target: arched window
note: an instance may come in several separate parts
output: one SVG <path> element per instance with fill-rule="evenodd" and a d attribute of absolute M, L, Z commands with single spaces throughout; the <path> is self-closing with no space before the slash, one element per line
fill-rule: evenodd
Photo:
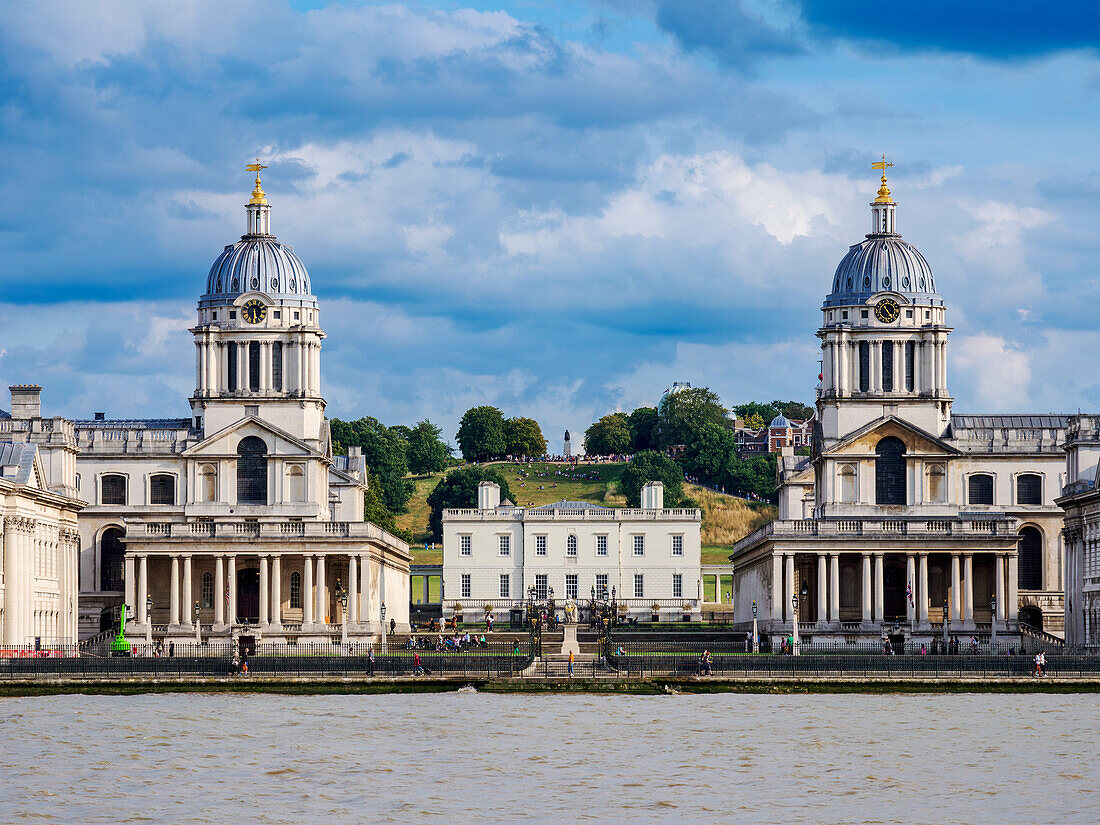
<path fill-rule="evenodd" d="M 290 603 L 289 607 L 292 609 L 302 609 L 302 596 L 301 573 L 295 571 L 290 574 Z"/>
<path fill-rule="evenodd" d="M 1018 554 L 1018 587 L 1022 590 L 1042 590 L 1042 557 L 1043 541 L 1042 534 L 1034 527 L 1026 526 L 1019 531 Z"/>
<path fill-rule="evenodd" d="M 839 472 L 840 476 L 840 497 L 842 503 L 855 503 L 857 500 L 857 475 L 856 468 L 849 464 L 841 467 Z"/>
<path fill-rule="evenodd" d="M 571 534 L 567 538 L 567 543 L 566 552 L 568 556 L 577 556 L 578 552 L 578 541 L 576 535 Z"/>
<path fill-rule="evenodd" d="M 103 475 L 100 480 L 101 490 L 101 504 L 108 505 L 126 505 L 126 484 L 127 480 L 124 475 Z"/>
<path fill-rule="evenodd" d="M 153 475 L 150 479 L 150 503 L 156 505 L 171 505 L 175 504 L 175 476 L 166 474 Z"/>
<path fill-rule="evenodd" d="M 899 439 L 893 436 L 882 439 L 876 446 L 877 457 L 875 462 L 876 482 L 876 503 L 880 505 L 906 505 L 906 475 L 905 444 Z"/>
<path fill-rule="evenodd" d="M 237 450 L 237 501 L 241 504 L 266 504 L 268 484 L 267 479 L 267 450 L 265 442 L 257 436 L 248 436 L 239 443 Z"/>
<path fill-rule="evenodd" d="M 946 479 L 944 468 L 939 465 L 931 465 L 927 471 L 928 483 L 928 500 L 932 503 L 942 503 L 946 501 Z"/>
<path fill-rule="evenodd" d="M 122 529 L 115 527 L 110 527 L 104 531 L 101 537 L 100 558 L 100 591 L 122 591 L 124 587 L 124 546 L 122 540 L 124 533 Z"/>
<path fill-rule="evenodd" d="M 213 607 L 214 591 L 214 574 L 208 571 L 202 574 L 201 585 L 201 604 L 202 608 L 209 609 Z"/>
<path fill-rule="evenodd" d="M 1042 505 L 1042 475 L 1031 473 L 1017 475 L 1017 503 L 1023 505 Z"/>
<path fill-rule="evenodd" d="M 217 500 L 217 472 L 214 465 L 203 465 L 199 467 L 198 476 L 198 498 L 200 502 L 213 502 Z"/>
<path fill-rule="evenodd" d="M 301 502 L 305 501 L 305 477 L 302 465 L 288 465 L 286 472 L 286 500 L 290 502 Z"/>
<path fill-rule="evenodd" d="M 993 476 L 986 474 L 976 474 L 970 476 L 968 480 L 968 504 L 991 505 L 994 503 L 994 491 Z"/>

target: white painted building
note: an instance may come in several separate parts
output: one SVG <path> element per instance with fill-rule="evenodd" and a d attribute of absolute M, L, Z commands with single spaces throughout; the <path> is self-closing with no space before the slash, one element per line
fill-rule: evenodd
<path fill-rule="evenodd" d="M 13 386 L 11 415 L 0 411 L 0 576 L 0 641 L 5 647 L 68 644 L 77 642 L 79 538 L 76 515 L 84 503 L 75 498 L 75 452 L 65 447 L 72 441 L 72 424 L 61 419 L 41 419 L 38 414 L 39 386 Z M 50 444 L 62 446 L 60 450 L 49 450 Z M 51 485 L 51 467 L 56 472 Z"/>
<path fill-rule="evenodd" d="M 193 329 L 196 386 L 187 418 L 108 420 L 105 415 L 66 424 L 64 442 L 50 446 L 66 461 L 73 456 L 75 494 L 89 503 L 79 516 L 81 637 L 90 636 L 116 622 L 122 602 L 129 607 L 128 633 L 137 641 L 148 636 L 172 640 L 245 638 L 278 642 L 338 637 L 345 621 L 351 638 L 371 638 L 391 619 L 407 628 L 410 554 L 406 543 L 363 519 L 367 472 L 357 447 L 334 457 L 321 389 L 321 312 L 302 261 L 270 233 L 270 208 L 258 177 L 246 209 L 248 232 L 221 252 L 209 272 Z"/>
<path fill-rule="evenodd" d="M 1068 646 L 1100 648 L 1100 482 L 1100 416 L 1078 414 L 1071 418 L 1068 429 L 1067 450 L 1067 481 L 1058 503 L 1065 511 L 1065 638 Z"/>
<path fill-rule="evenodd" d="M 895 227 L 896 209 L 884 177 L 872 210 L 872 232 L 852 247 L 837 268 L 822 308 L 821 346 L 822 362 L 812 457 L 796 457 L 787 449 L 778 464 L 779 519 L 738 543 L 733 550 L 737 622 L 751 627 L 751 604 L 756 600 L 769 633 L 788 635 L 795 609 L 805 633 L 824 638 L 877 638 L 885 629 L 918 641 L 941 633 L 946 603 L 950 631 L 965 634 L 988 631 L 993 621 L 1002 633 L 1016 631 L 1018 621 L 1058 634 L 1063 628 L 1062 512 L 1056 502 L 1064 478 L 1067 415 L 954 415 L 947 380 L 947 305 L 936 290 L 931 267 L 915 247 L 902 240 Z"/>
<path fill-rule="evenodd" d="M 627 606 L 630 615 L 649 618 L 655 604 L 663 621 L 680 620 L 685 613 L 698 620 L 701 611 L 700 542 L 700 510 L 693 508 L 664 508 L 663 487 L 658 481 L 644 486 L 640 509 L 608 508 L 585 502 L 564 501 L 536 507 L 501 506 L 498 484 L 481 482 L 477 508 L 445 510 L 443 516 L 443 556 L 444 606 L 449 612 L 459 605 L 481 619 L 487 606 L 499 611 L 522 602 L 532 586 L 539 601 L 548 598 L 552 587 L 554 600 L 586 602 L 594 596 L 614 599 Z"/>

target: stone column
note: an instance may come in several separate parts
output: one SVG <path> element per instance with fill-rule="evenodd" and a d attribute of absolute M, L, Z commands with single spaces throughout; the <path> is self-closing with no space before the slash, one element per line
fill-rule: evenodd
<path fill-rule="evenodd" d="M 862 553 L 862 586 L 861 590 L 862 612 L 862 622 L 865 624 L 870 624 L 872 620 L 871 584 L 872 580 L 871 571 L 871 556 L 867 553 Z"/>
<path fill-rule="evenodd" d="M 234 342 L 233 345 L 237 347 L 237 383 L 238 391 L 247 391 L 250 386 L 248 375 L 248 368 L 249 362 L 247 345 L 242 342 Z M 231 620 L 236 618 L 233 616 Z"/>
<path fill-rule="evenodd" d="M 964 601 L 963 605 L 964 615 L 962 618 L 965 623 L 974 623 L 974 598 L 973 575 L 973 557 L 971 553 L 966 553 L 963 558 L 964 560 L 964 568 L 963 575 L 964 579 L 963 594 Z"/>
<path fill-rule="evenodd" d="M 327 609 L 328 603 L 326 586 L 325 555 L 317 555 L 317 597 L 316 620 L 319 623 L 327 623 L 329 617 Z"/>
<path fill-rule="evenodd" d="M 237 619 L 237 591 L 236 558 L 234 554 L 227 557 L 227 572 L 229 592 L 229 613 L 227 620 L 229 624 L 235 624 Z"/>
<path fill-rule="evenodd" d="M 142 624 L 147 623 L 150 619 L 147 608 L 147 598 L 149 593 L 148 584 L 148 557 L 142 554 L 139 558 L 138 599 L 138 622 Z"/>
<path fill-rule="evenodd" d="M 953 624 L 960 622 L 961 598 L 960 567 L 960 554 L 953 553 L 951 559 L 951 575 L 950 584 L 951 588 L 950 605 L 950 622 Z"/>
<path fill-rule="evenodd" d="M 197 619 L 194 609 L 192 587 L 192 578 L 193 572 L 191 555 L 185 555 L 183 559 L 182 604 L 182 625 L 188 629 L 193 629 L 194 623 Z"/>
<path fill-rule="evenodd" d="M 773 551 L 772 560 L 772 620 L 776 623 L 781 623 L 784 617 L 783 602 L 783 595 L 785 591 L 783 584 L 783 558 L 781 554 Z"/>
<path fill-rule="evenodd" d="M 171 573 L 170 577 L 169 616 L 169 625 L 174 628 L 179 626 L 180 622 L 180 606 L 179 602 L 180 586 L 180 559 L 178 555 L 172 555 L 170 565 Z"/>
<path fill-rule="evenodd" d="M 785 575 L 784 607 L 788 615 L 793 618 L 793 598 L 796 591 L 795 576 L 795 557 L 793 553 L 785 554 L 786 577 Z"/>
<path fill-rule="evenodd" d="M 270 341 L 262 341 L 260 349 L 260 374 L 259 385 L 261 390 L 265 393 L 269 392 L 272 386 L 271 367 L 272 362 Z"/>
<path fill-rule="evenodd" d="M 223 556 L 215 556 L 215 581 L 214 606 L 214 623 L 216 628 L 220 628 L 224 626 L 225 622 L 225 583 L 224 560 Z"/>
<path fill-rule="evenodd" d="M 357 557 L 349 554 L 348 559 L 349 568 L 348 577 L 348 591 L 347 622 L 352 626 L 358 622 L 358 601 L 357 596 L 358 590 Z"/>
<path fill-rule="evenodd" d="M 24 640 L 19 638 L 22 606 L 19 589 L 16 585 L 18 577 L 18 560 L 16 519 L 9 517 L 3 520 L 4 531 L 3 536 L 3 566 L 5 586 L 4 599 L 4 613 L 3 640 L 6 645 L 21 645 Z"/>
<path fill-rule="evenodd" d="M 919 621 L 923 626 L 927 626 L 929 619 L 928 613 L 929 609 L 928 576 L 928 556 L 926 552 L 919 554 L 919 578 L 918 601 L 918 615 Z"/>
<path fill-rule="evenodd" d="M 265 555 L 260 555 L 259 560 L 259 618 L 262 629 L 266 629 L 269 625 L 269 609 L 270 583 L 268 573 L 268 557 Z"/>
<path fill-rule="evenodd" d="M 271 616 L 270 623 L 273 628 L 277 629 L 281 629 L 281 604 L 282 598 L 281 575 L 281 556 L 276 555 L 272 557 Z"/>
<path fill-rule="evenodd" d="M 829 575 L 830 597 L 829 621 L 839 623 L 840 621 L 840 585 L 839 562 L 839 554 L 830 554 L 830 571 Z"/>
<path fill-rule="evenodd" d="M 359 572 L 360 584 L 359 605 L 357 614 L 363 630 L 368 630 L 374 620 L 370 599 L 369 555 L 363 553 L 359 558 Z M 425 588 L 427 588 L 427 580 L 425 576 Z"/>
<path fill-rule="evenodd" d="M 1006 614 L 1006 604 L 1005 571 L 1004 556 L 998 552 L 995 556 L 995 581 L 996 613 L 994 617 L 994 621 L 1003 622 Z"/>
<path fill-rule="evenodd" d="M 135 557 L 129 553 L 124 556 L 124 602 L 127 609 L 127 621 L 137 617 L 135 597 L 136 582 L 135 581 Z"/>
<path fill-rule="evenodd" d="M 1018 619 L 1018 555 L 1015 551 L 1008 555 L 1008 589 L 1006 611 L 1007 621 L 1015 623 Z"/>
<path fill-rule="evenodd" d="M 314 622 L 313 613 L 313 609 L 315 601 L 315 597 L 313 585 L 313 556 L 303 556 L 303 590 L 302 594 L 303 614 L 303 630 L 310 629 Z"/>
<path fill-rule="evenodd" d="M 912 601 L 907 596 L 907 617 L 911 627 L 914 625 L 916 617 L 915 604 L 917 596 L 917 585 L 915 571 L 915 559 L 912 553 L 907 554 L 907 577 L 906 586 L 908 591 L 912 593 Z"/>
<path fill-rule="evenodd" d="M 822 624 L 828 620 L 828 591 L 827 560 L 825 554 L 819 554 L 817 568 L 818 583 L 817 592 L 817 621 Z"/>
<path fill-rule="evenodd" d="M 884 557 L 882 553 L 874 553 L 875 569 L 874 596 L 874 616 L 876 621 L 880 622 L 884 621 Z"/>

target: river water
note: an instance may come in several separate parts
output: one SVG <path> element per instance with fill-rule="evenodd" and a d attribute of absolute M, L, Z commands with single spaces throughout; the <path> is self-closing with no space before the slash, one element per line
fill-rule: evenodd
<path fill-rule="evenodd" d="M 0 823 L 572 823 L 867 823 L 1029 823 L 1100 823 L 1100 697 L 1093 695 L 777 696 L 728 694 L 654 696 L 496 695 L 462 691 L 452 694 L 363 696 L 171 695 L 0 699 Z"/>

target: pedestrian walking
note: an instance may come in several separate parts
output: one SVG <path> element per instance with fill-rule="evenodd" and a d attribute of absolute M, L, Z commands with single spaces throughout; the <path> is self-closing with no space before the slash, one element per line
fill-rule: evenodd
<path fill-rule="evenodd" d="M 422 666 L 420 657 L 418 653 L 414 653 L 414 669 L 413 676 L 420 676 L 424 674 L 424 671 Z"/>
<path fill-rule="evenodd" d="M 571 679 L 574 675 L 574 653 L 570 650 L 568 657 L 568 674 Z"/>
<path fill-rule="evenodd" d="M 373 648 L 369 650 L 368 655 L 367 663 L 368 669 L 368 675 L 373 677 L 374 673 L 374 666 L 375 660 L 373 650 Z"/>

